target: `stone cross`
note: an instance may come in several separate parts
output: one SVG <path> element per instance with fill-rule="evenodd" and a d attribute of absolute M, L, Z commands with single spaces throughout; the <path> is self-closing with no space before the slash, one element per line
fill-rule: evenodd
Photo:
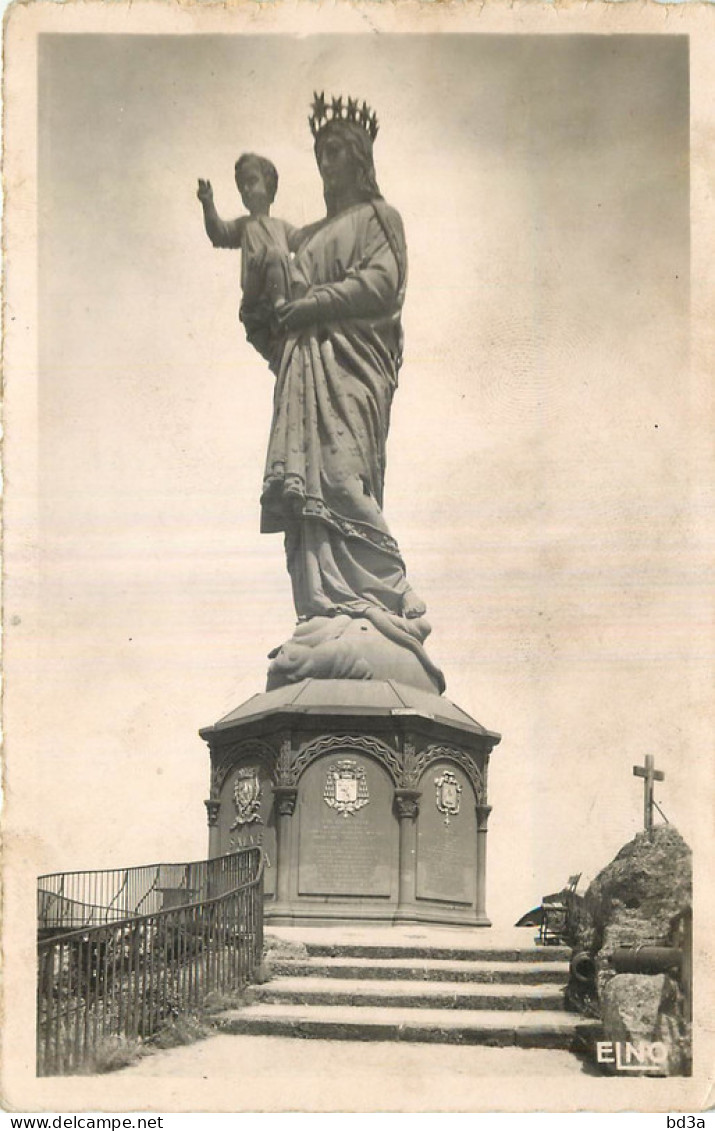
<path fill-rule="evenodd" d="M 665 776 L 663 772 L 654 769 L 654 759 L 652 755 L 645 755 L 645 766 L 633 766 L 633 775 L 644 778 L 644 830 L 651 834 L 653 829 L 654 787 L 654 781 L 663 781 Z"/>

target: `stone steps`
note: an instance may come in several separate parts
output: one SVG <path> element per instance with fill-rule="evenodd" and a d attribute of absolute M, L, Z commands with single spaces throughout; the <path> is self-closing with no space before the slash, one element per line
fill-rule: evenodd
<path fill-rule="evenodd" d="M 394 1007 L 515 1011 L 526 1010 L 544 1010 L 557 1011 L 563 1009 L 563 988 L 551 984 L 465 983 L 442 981 L 397 981 L 383 982 L 303 976 L 277 977 L 254 991 L 256 998 L 264 1004 L 347 1005 L 366 1007 Z"/>
<path fill-rule="evenodd" d="M 333 1040 L 408 1041 L 426 1043 L 488 1045 L 570 1049 L 595 1038 L 597 1026 L 575 1015 L 562 1012 L 448 1009 L 370 1006 L 257 1004 L 223 1014 L 220 1026 L 225 1033 L 270 1035 Z"/>
<path fill-rule="evenodd" d="M 585 1049 L 598 1038 L 598 1025 L 564 1010 L 564 990 L 568 977 L 568 950 L 562 947 L 544 948 L 523 945 L 521 936 L 487 935 L 477 931 L 443 934 L 422 929 L 415 945 L 416 927 L 389 935 L 384 929 L 371 938 L 367 928 L 347 938 L 331 929 L 310 929 L 307 938 L 283 933 L 270 955 L 271 981 L 253 988 L 254 1004 L 224 1014 L 219 1024 L 227 1033 L 338 1040 L 432 1042 L 446 1044 L 517 1046 L 525 1048 Z"/>
<path fill-rule="evenodd" d="M 420 958 L 366 958 L 314 957 L 309 955 L 306 959 L 273 960 L 272 967 L 277 976 L 318 976 L 339 979 L 350 979 L 432 981 L 538 984 L 550 983 L 564 985 L 568 976 L 568 963 L 557 961 L 485 961 Z"/>
<path fill-rule="evenodd" d="M 312 957 L 332 957 L 370 959 L 426 959 L 443 961 L 516 962 L 544 964 L 569 962 L 570 956 L 569 948 L 562 946 L 541 947 L 527 946 L 514 947 L 489 945 L 485 946 L 473 945 L 469 947 L 447 947 L 436 945 L 425 945 L 341 944 L 307 942 L 306 947 L 307 953 Z"/>

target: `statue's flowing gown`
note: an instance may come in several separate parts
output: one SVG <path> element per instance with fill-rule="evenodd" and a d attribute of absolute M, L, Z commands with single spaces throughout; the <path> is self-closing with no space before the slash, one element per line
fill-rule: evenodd
<path fill-rule="evenodd" d="M 386 439 L 401 355 L 402 334 L 400 316 L 406 281 L 406 247 L 399 214 L 381 200 L 358 205 L 305 230 L 293 264 L 319 306 L 318 324 L 290 335 L 281 343 L 274 365 L 277 375 L 273 415 L 262 499 L 262 531 L 285 531 L 287 560 L 297 614 L 301 617 L 344 612 L 356 616 L 375 608 L 399 615 L 407 586 L 404 563 L 382 515 Z"/>

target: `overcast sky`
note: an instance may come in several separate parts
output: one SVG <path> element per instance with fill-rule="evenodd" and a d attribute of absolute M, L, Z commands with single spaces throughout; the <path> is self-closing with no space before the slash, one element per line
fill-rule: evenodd
<path fill-rule="evenodd" d="M 281 175 L 274 213 L 300 225 L 321 216 L 322 200 L 307 120 L 313 89 L 366 98 L 381 118 L 375 153 L 379 184 L 405 221 L 411 268 L 405 311 L 406 350 L 389 443 L 385 511 L 434 628 L 429 652 L 445 670 L 448 696 L 504 739 L 492 757 L 489 901 L 491 916 L 507 923 L 574 872 L 593 875 L 641 825 L 642 792 L 631 766 L 652 752 L 667 776 L 659 791 L 664 810 L 688 837 L 688 731 L 697 662 L 693 641 L 704 604 L 688 550 L 692 527 L 689 437 L 695 414 L 686 370 L 688 315 L 688 69 L 685 37 L 501 36 L 346 36 L 43 36 L 39 68 L 40 304 L 41 697 L 36 710 L 45 742 L 38 769 L 38 871 L 201 857 L 206 847 L 207 750 L 195 733 L 264 687 L 267 652 L 291 634 L 293 615 L 280 537 L 258 534 L 259 501 L 273 380 L 237 324 L 239 255 L 212 249 L 203 231 L 195 180 L 209 177 L 222 215 L 240 213 L 232 166 L 244 149 L 270 155 Z"/>

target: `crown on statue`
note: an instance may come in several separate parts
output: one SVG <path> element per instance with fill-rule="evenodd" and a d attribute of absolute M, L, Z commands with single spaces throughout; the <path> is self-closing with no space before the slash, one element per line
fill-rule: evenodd
<path fill-rule="evenodd" d="M 337 97 L 333 97 L 328 104 L 323 91 L 319 95 L 314 91 L 314 100 L 311 107 L 312 112 L 308 120 L 313 137 L 316 138 L 323 128 L 333 121 L 347 121 L 359 126 L 367 132 L 373 142 L 379 129 L 377 114 L 363 101 L 361 108 L 357 99 Z"/>

